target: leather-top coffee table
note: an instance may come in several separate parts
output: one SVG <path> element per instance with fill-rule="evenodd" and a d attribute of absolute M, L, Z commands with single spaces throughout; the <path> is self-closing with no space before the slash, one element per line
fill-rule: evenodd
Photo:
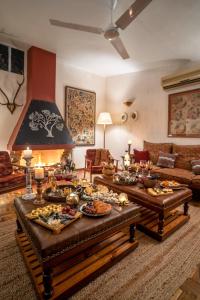
<path fill-rule="evenodd" d="M 64 299 L 71 294 L 76 291 L 99 274 L 138 246 L 138 242 L 134 238 L 135 224 L 138 220 L 140 215 L 138 206 L 131 203 L 129 206 L 123 207 L 120 211 L 118 206 L 114 207 L 109 215 L 102 217 L 95 218 L 84 216 L 64 229 L 61 233 L 56 235 L 41 226 L 26 218 L 26 214 L 37 207 L 30 201 L 26 201 L 19 198 L 14 199 L 14 205 L 17 217 L 17 232 L 16 237 L 26 263 L 30 272 L 32 278 L 39 298 L 54 299 Z M 129 226 L 129 235 L 123 230 Z"/>
<path fill-rule="evenodd" d="M 141 206 L 141 216 L 140 220 L 137 225 L 137 228 L 146 233 L 157 240 L 161 241 L 168 237 L 172 233 L 189 220 L 188 208 L 189 208 L 188 204 L 192 197 L 192 192 L 190 189 L 186 188 L 180 190 L 176 190 L 173 194 L 164 195 L 155 197 L 148 194 L 146 189 L 142 189 L 135 185 L 130 186 L 120 185 L 113 183 L 112 179 L 106 178 L 102 176 L 98 176 L 94 178 L 94 184 L 101 184 L 106 186 L 119 194 L 121 192 L 129 194 L 128 195 L 129 200 Z M 183 204 L 183 211 L 177 210 L 178 207 Z"/>

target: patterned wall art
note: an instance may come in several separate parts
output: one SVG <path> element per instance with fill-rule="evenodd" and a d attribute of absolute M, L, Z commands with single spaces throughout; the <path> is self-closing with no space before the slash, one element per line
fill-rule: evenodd
<path fill-rule="evenodd" d="M 168 112 L 169 117 L 168 120 L 168 136 L 175 137 L 195 137 L 200 138 L 200 89 L 193 90 L 172 94 L 169 95 L 169 100 L 168 105 L 169 103 Z"/>
<path fill-rule="evenodd" d="M 95 145 L 95 120 L 96 98 L 96 93 L 89 91 L 67 86 L 65 88 L 65 121 L 68 128 L 71 134 L 72 138 L 76 145 L 80 146 Z"/>

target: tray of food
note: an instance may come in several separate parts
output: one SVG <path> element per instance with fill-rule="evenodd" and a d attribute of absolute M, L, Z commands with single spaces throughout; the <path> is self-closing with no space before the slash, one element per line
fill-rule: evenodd
<path fill-rule="evenodd" d="M 113 178 L 113 182 L 118 185 L 134 185 L 138 182 L 138 178 L 137 180 L 136 176 L 130 176 L 128 172 L 128 175 L 124 176 L 126 175 L 120 174 L 115 174 Z"/>
<path fill-rule="evenodd" d="M 178 183 L 177 181 L 173 180 L 165 180 L 160 182 L 160 186 L 164 188 L 178 189 L 182 189 L 183 187 L 187 187 L 187 185 Z"/>
<path fill-rule="evenodd" d="M 82 192 L 82 187 L 80 186 L 75 187 L 73 184 L 68 184 L 70 185 L 57 185 L 56 188 L 53 189 L 52 187 L 47 188 L 44 192 L 43 194 L 43 198 L 47 201 L 52 202 L 66 202 L 66 198 L 71 192 L 75 192 L 79 194 Z"/>
<path fill-rule="evenodd" d="M 95 200 L 93 201 L 89 201 L 81 206 L 80 208 L 80 212 L 85 215 L 91 217 L 101 217 L 110 214 L 112 209 L 112 206 L 109 204 L 99 200 Z"/>
<path fill-rule="evenodd" d="M 164 195 L 171 194 L 173 193 L 173 189 L 169 188 L 147 188 L 147 193 L 152 196 L 160 196 Z"/>
<path fill-rule="evenodd" d="M 26 215 L 27 218 L 40 225 L 50 230 L 55 234 L 59 234 L 63 229 L 78 219 L 82 216 L 82 213 L 74 209 L 70 208 L 70 206 L 65 206 L 53 204 L 42 207 L 40 207 L 31 211 L 31 212 Z"/>

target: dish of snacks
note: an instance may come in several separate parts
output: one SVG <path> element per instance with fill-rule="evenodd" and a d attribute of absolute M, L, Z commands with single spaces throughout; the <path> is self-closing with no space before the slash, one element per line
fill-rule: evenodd
<path fill-rule="evenodd" d="M 98 217 L 107 215 L 111 213 L 112 207 L 111 205 L 102 201 L 98 200 L 93 200 L 95 201 L 89 201 L 81 206 L 80 209 L 80 213 L 81 211 L 84 215 L 94 217 Z"/>
<path fill-rule="evenodd" d="M 98 195 L 101 195 L 101 199 L 102 199 L 102 195 L 106 193 L 109 193 L 109 191 L 107 187 L 103 185 L 98 185 L 90 184 L 90 186 L 86 187 L 82 195 L 81 194 L 81 199 L 85 201 L 88 201 L 98 198 Z"/>
<path fill-rule="evenodd" d="M 109 203 L 117 203 L 118 201 L 118 194 L 113 192 L 111 189 L 110 191 L 104 192 L 99 192 L 99 191 L 92 194 L 92 196 L 91 196 L 93 200 L 99 200 Z"/>
<path fill-rule="evenodd" d="M 64 206 L 53 204 L 42 207 L 33 210 L 28 214 L 26 215 L 28 219 L 32 220 L 36 223 L 41 225 L 46 228 L 51 230 L 55 233 L 57 234 L 61 232 L 61 230 L 76 220 L 81 217 L 82 214 L 76 210 L 71 208 L 70 206 Z"/>
<path fill-rule="evenodd" d="M 174 180 L 163 180 L 165 181 L 161 181 L 160 186 L 166 188 L 171 188 L 175 189 L 176 188 L 180 188 L 181 186 L 181 184 Z"/>
<path fill-rule="evenodd" d="M 162 188 L 164 189 L 158 188 L 148 188 L 147 190 L 148 194 L 150 194 L 152 196 L 157 196 L 169 194 L 173 193 L 173 189 L 167 188 Z"/>
<path fill-rule="evenodd" d="M 56 186 L 56 190 L 54 192 L 51 187 L 47 188 L 44 192 L 43 197 L 44 199 L 50 202 L 66 202 L 66 198 L 72 191 L 78 193 L 76 194 L 80 194 L 83 192 L 83 188 L 80 186 L 75 187 L 71 184 L 72 185 L 60 185 Z"/>
<path fill-rule="evenodd" d="M 84 193 L 89 196 L 94 192 L 95 192 L 97 191 L 97 187 L 95 185 L 91 184 L 89 185 L 84 189 Z"/>
<path fill-rule="evenodd" d="M 136 176 L 129 176 L 131 175 L 127 172 L 126 172 L 119 174 L 120 173 L 115 174 L 113 178 L 113 182 L 116 184 L 121 185 L 132 185 L 136 184 L 138 180 L 137 180 Z"/>

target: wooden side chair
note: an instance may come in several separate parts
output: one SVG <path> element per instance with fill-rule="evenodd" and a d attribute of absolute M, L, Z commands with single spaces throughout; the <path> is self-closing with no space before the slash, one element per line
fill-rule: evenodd
<path fill-rule="evenodd" d="M 95 174 L 102 174 L 103 164 L 103 162 L 108 162 L 112 159 L 114 164 L 115 164 L 116 173 L 118 169 L 118 160 L 113 158 L 112 157 L 108 149 L 87 149 L 85 157 L 85 162 L 84 175 L 84 179 L 87 171 L 88 172 L 90 173 L 90 181 L 92 181 L 92 175 Z"/>

